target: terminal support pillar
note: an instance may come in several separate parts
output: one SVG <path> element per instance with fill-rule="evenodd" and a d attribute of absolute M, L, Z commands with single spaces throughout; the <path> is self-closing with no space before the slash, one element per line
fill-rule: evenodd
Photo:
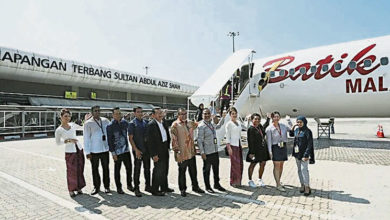
<path fill-rule="evenodd" d="M 164 96 L 162 97 L 163 107 L 164 108 L 166 108 L 167 104 L 167 98 L 168 97 Z"/>
<path fill-rule="evenodd" d="M 129 92 L 127 92 L 126 95 L 126 99 L 127 101 L 131 101 L 132 99 L 132 94 Z"/>

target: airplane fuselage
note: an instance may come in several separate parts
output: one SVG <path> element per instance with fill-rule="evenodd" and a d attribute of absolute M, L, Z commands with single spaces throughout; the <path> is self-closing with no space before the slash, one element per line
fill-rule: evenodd
<path fill-rule="evenodd" d="M 390 54 L 390 36 L 381 37 L 303 50 L 276 56 L 254 60 L 254 75 L 249 84 L 242 92 L 236 103 L 242 116 L 255 112 L 261 111 L 262 113 L 276 111 L 293 116 L 302 115 L 309 117 L 390 117 L 390 111 L 390 66 L 388 58 Z M 259 91 L 257 84 L 261 78 L 265 83 Z"/>

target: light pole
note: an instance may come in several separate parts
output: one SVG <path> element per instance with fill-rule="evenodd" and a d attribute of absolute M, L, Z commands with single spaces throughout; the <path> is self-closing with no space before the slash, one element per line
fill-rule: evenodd
<path fill-rule="evenodd" d="M 232 37 L 233 45 L 233 54 L 235 51 L 235 41 L 234 40 L 236 36 L 239 36 L 239 32 L 229 32 L 227 36 Z"/>
<path fill-rule="evenodd" d="M 145 66 L 144 68 L 146 71 L 146 75 L 148 75 L 148 72 L 149 66 Z"/>

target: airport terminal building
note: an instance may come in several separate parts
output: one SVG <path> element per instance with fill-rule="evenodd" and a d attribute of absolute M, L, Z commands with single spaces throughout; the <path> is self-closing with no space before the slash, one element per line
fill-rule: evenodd
<path fill-rule="evenodd" d="M 129 111 L 136 106 L 140 106 L 147 110 L 151 110 L 155 106 L 174 110 L 180 107 L 187 107 L 187 97 L 191 96 L 196 90 L 196 86 L 181 83 L 134 73 L 121 71 L 109 68 L 68 60 L 8 48 L 0 47 L 0 136 L 9 135 L 24 135 L 28 133 L 43 133 L 40 131 L 53 130 L 56 126 L 56 112 L 61 108 L 66 107 L 72 109 L 73 117 L 81 119 L 91 106 L 98 105 L 108 113 L 108 109 L 117 106 L 121 107 L 124 111 Z M 46 125 L 50 126 L 49 130 Z"/>

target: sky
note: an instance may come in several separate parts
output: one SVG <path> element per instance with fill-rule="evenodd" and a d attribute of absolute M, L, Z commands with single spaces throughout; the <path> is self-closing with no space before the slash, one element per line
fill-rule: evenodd
<path fill-rule="evenodd" d="M 0 0 L 0 19 L 2 24 L 0 34 L 0 46 L 13 48 L 120 70 L 132 73 L 145 74 L 145 66 L 149 67 L 148 74 L 152 76 L 200 86 L 232 53 L 232 38 L 226 35 L 231 31 L 240 33 L 235 39 L 236 49 L 250 48 L 257 51 L 255 58 L 267 57 L 296 50 L 386 35 L 390 35 L 390 1 L 386 0 L 367 1 L 359 0 L 283 0 L 278 1 L 250 0 L 231 1 L 223 0 L 119 0 L 106 1 L 102 0 L 20 0 L 16 1 Z"/>

